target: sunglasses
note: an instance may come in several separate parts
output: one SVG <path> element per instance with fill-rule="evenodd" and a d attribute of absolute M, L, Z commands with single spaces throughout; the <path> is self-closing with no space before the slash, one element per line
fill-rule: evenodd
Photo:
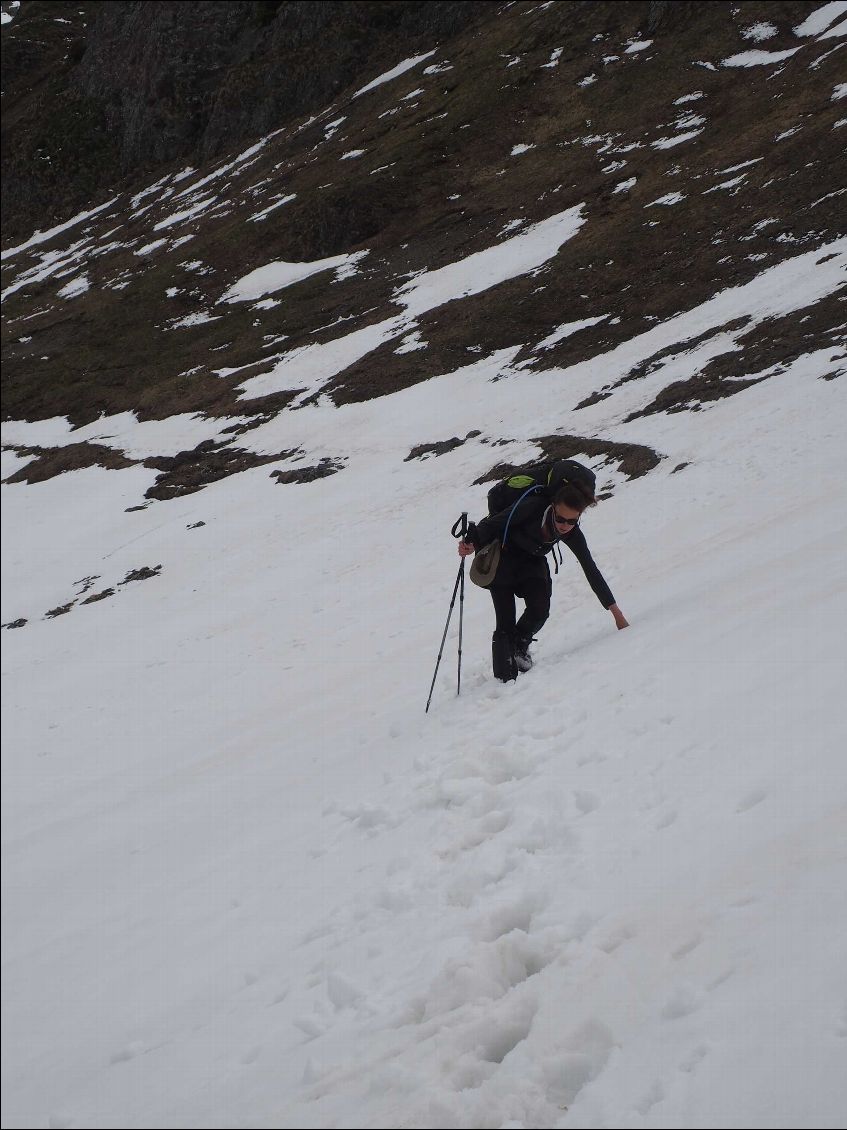
<path fill-rule="evenodd" d="M 552 513 L 553 520 L 557 526 L 577 526 L 579 523 L 579 515 L 575 518 L 560 516 L 553 508 Z"/>

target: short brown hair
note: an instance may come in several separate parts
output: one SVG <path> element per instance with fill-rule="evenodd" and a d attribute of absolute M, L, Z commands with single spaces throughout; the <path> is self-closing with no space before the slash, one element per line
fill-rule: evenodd
<path fill-rule="evenodd" d="M 563 484 L 557 491 L 553 498 L 553 503 L 563 505 L 581 512 L 588 507 L 597 505 L 597 501 L 592 490 L 583 481 L 571 481 Z"/>

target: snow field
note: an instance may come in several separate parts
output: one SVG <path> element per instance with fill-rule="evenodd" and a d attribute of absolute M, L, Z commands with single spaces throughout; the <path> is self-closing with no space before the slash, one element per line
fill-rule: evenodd
<path fill-rule="evenodd" d="M 619 634 L 567 559 L 531 673 L 512 687 L 492 682 L 487 655 L 492 618 L 486 594 L 467 586 L 463 696 L 454 698 L 455 621 L 429 716 L 422 712 L 458 561 L 447 532 L 459 509 L 479 510 L 485 490 L 467 485 L 493 461 L 494 449 L 470 443 L 437 460 L 399 462 L 401 450 L 444 434 L 447 419 L 434 381 L 366 405 L 291 413 L 265 426 L 310 431 L 314 450 L 350 456 L 343 473 L 303 487 L 276 487 L 262 468 L 212 485 L 200 494 L 125 515 L 154 472 L 81 470 L 33 487 L 6 488 L 7 556 L 17 606 L 45 607 L 67 581 L 95 573 L 112 583 L 143 562 L 163 572 L 112 599 L 6 634 L 6 826 L 7 1020 L 21 1037 L 7 1058 L 8 1125 L 163 1126 L 836 1126 L 844 1095 L 838 1082 L 845 1029 L 838 949 L 845 913 L 838 894 L 843 658 L 837 635 L 844 611 L 838 382 L 820 380 L 832 361 L 819 355 L 686 419 L 656 416 L 618 427 L 616 437 L 654 444 L 667 457 L 659 469 L 617 491 L 585 521 L 589 541 L 633 627 Z M 524 428 L 550 391 L 529 411 L 518 379 L 491 384 L 488 411 Z M 464 406 L 460 379 L 449 429 L 461 433 L 472 411 L 472 377 Z M 470 370 L 497 371 L 490 358 Z"/>

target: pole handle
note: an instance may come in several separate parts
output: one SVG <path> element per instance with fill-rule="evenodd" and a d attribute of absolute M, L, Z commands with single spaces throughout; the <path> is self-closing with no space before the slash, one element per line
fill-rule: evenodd
<path fill-rule="evenodd" d="M 467 512 L 462 512 L 460 518 L 456 520 L 451 530 L 451 533 L 454 538 L 464 540 L 467 534 L 468 525 L 467 518 Z"/>

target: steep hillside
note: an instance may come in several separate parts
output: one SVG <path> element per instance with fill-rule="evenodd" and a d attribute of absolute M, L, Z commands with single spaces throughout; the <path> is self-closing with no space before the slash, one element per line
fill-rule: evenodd
<path fill-rule="evenodd" d="M 4 28 L 4 51 L 19 51 L 8 135 L 47 217 L 5 239 L 3 255 L 3 1127 L 614 1128 L 832 1128 L 843 1124 L 845 865 L 845 412 L 844 54 L 847 2 L 829 3 L 370 5 L 74 4 L 22 4 Z M 463 510 L 480 517 L 488 481 L 543 455 L 578 457 L 596 471 L 601 501 L 581 527 L 631 626 L 620 633 L 568 555 L 555 572 L 552 616 L 535 644 L 536 667 L 507 686 L 490 677 L 490 597 L 469 584 L 462 603 L 462 684 L 457 698 L 458 607 L 454 608 L 430 713 L 423 711 L 459 565 L 450 528 Z M 96 167 L 66 118 L 85 73 L 97 99 L 125 66 L 145 108 L 125 118 L 136 92 L 94 106 L 83 136 L 98 137 L 114 190 L 84 189 Z M 296 28 L 329 63 L 294 73 L 277 103 L 255 93 L 298 12 Z M 42 178 L 32 163 L 35 122 L 51 128 L 58 163 Z M 157 91 L 158 61 L 185 47 L 187 71 Z M 191 44 L 191 17 L 236 29 Z M 156 59 L 144 55 L 144 31 L 174 29 Z M 345 34 L 387 12 L 374 43 Z M 203 113 L 186 119 L 191 77 Z M 263 132 L 227 149 L 227 130 Z M 80 211 L 61 212 L 63 176 Z M 207 75 L 208 50 L 225 58 L 217 79 Z M 170 163 L 135 181 L 146 161 Z"/>
<path fill-rule="evenodd" d="M 411 47 L 423 51 L 493 11 L 486 3 L 392 0 L 369 2 L 229 0 L 225 2 L 143 2 L 77 3 L 38 0 L 19 5 L 3 42 L 3 140 L 4 226 L 7 231 L 28 231 L 46 218 L 62 221 L 93 197 L 175 160 L 202 162 L 301 115 L 321 109 L 366 66 L 390 65 L 396 52 Z"/>
<path fill-rule="evenodd" d="M 322 393 L 337 403 L 367 399 L 449 371 L 473 355 L 515 348 L 514 362 L 525 374 L 591 360 L 797 253 L 822 247 L 841 231 L 843 122 L 839 16 L 810 17 L 814 4 L 672 5 L 669 14 L 645 4 L 507 4 L 481 29 L 466 31 L 386 72 L 367 70 L 314 117 L 271 133 L 217 165 L 175 169 L 151 185 L 97 201 L 74 221 L 5 249 L 4 254 L 4 412 L 6 419 L 67 416 L 75 426 L 128 410 L 147 420 L 181 412 L 237 417 L 245 426 Z M 708 326 L 714 353 L 689 381 L 642 399 L 635 411 L 680 410 L 731 393 L 816 343 L 831 342 L 844 326 L 835 300 L 807 314 L 759 318 L 730 310 L 721 324 Z M 534 230 L 538 247 L 524 268 L 491 273 L 492 256 Z M 441 270 L 432 287 L 411 305 L 404 298 L 417 275 Z M 556 217 L 579 217 L 578 229 L 559 239 Z M 637 381 L 657 362 L 648 354 L 626 376 Z M 682 352 L 705 344 L 694 334 L 671 343 Z M 74 449 L 70 466 L 97 458 L 97 451 Z M 274 276 L 270 263 L 298 264 Z"/>

